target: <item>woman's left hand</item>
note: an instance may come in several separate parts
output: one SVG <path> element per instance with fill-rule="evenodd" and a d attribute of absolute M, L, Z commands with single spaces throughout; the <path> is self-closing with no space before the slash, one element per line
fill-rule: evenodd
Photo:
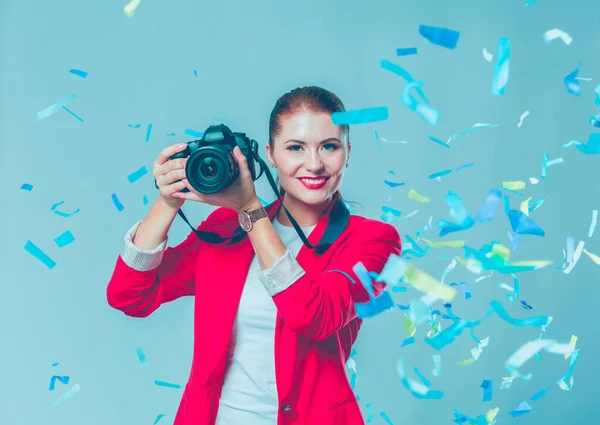
<path fill-rule="evenodd" d="M 184 184 L 191 192 L 178 192 L 173 194 L 174 197 L 203 203 L 215 206 L 233 209 L 239 212 L 246 209 L 246 207 L 256 204 L 258 200 L 252 176 L 248 168 L 247 160 L 237 145 L 232 152 L 237 162 L 239 170 L 239 176 L 229 187 L 224 190 L 214 194 L 205 194 L 198 192 L 192 187 L 187 179 L 183 180 Z"/>

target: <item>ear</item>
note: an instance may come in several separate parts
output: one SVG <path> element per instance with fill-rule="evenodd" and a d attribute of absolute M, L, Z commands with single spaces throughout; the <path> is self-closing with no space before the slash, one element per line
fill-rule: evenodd
<path fill-rule="evenodd" d="M 268 143 L 265 148 L 266 148 L 267 159 L 272 167 L 275 166 L 275 162 L 273 156 L 273 154 L 271 150 L 271 147 Z"/>

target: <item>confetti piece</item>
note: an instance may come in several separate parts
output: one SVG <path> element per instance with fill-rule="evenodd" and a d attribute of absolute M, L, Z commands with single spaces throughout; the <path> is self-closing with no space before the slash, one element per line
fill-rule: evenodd
<path fill-rule="evenodd" d="M 55 367 L 59 365 L 59 362 L 55 362 L 57 363 L 54 363 L 50 366 Z"/>
<path fill-rule="evenodd" d="M 433 355 L 434 367 L 434 368 L 431 372 L 433 376 L 439 377 L 440 376 L 442 371 L 441 360 L 441 355 Z"/>
<path fill-rule="evenodd" d="M 533 310 L 533 307 L 526 302 L 522 300 L 521 303 L 522 307 L 529 311 Z"/>
<path fill-rule="evenodd" d="M 143 348 L 137 347 L 136 350 L 137 355 L 139 360 L 141 364 L 145 367 L 148 365 L 148 362 L 146 357 L 142 349 Z"/>
<path fill-rule="evenodd" d="M 460 37 L 460 32 L 445 28 L 429 26 L 425 25 L 420 25 L 419 30 L 420 35 L 422 36 L 433 44 L 450 49 L 455 49 Z"/>
<path fill-rule="evenodd" d="M 155 425 L 166 415 L 162 414 L 158 414 L 153 424 L 154 425 Z"/>
<path fill-rule="evenodd" d="M 336 125 L 346 125 L 361 124 L 388 120 L 388 108 L 384 106 L 381 107 L 369 108 L 339 112 L 333 112 L 332 117 L 333 123 Z"/>
<path fill-rule="evenodd" d="M 448 302 L 452 300 L 456 294 L 456 290 L 441 283 L 431 276 L 417 269 L 411 264 L 407 264 L 404 274 L 405 281 L 409 283 L 417 289 L 427 294 Z"/>
<path fill-rule="evenodd" d="M 154 381 L 155 385 L 160 386 L 171 388 L 179 389 L 182 387 L 178 384 L 174 384 L 162 381 L 156 380 Z"/>
<path fill-rule="evenodd" d="M 466 168 L 470 168 L 470 167 L 474 166 L 474 162 L 470 162 L 472 163 L 463 164 L 465 165 L 460 166 L 453 171 L 456 172 Z"/>
<path fill-rule="evenodd" d="M 416 202 L 426 203 L 430 202 L 430 199 L 421 195 L 412 189 L 411 189 L 408 194 L 408 197 L 413 200 L 418 201 Z"/>
<path fill-rule="evenodd" d="M 146 195 L 144 195 L 143 200 L 144 205 L 147 205 L 148 203 L 148 199 Z M 266 204 L 262 203 L 264 204 L 262 205 L 268 205 Z"/>
<path fill-rule="evenodd" d="M 579 355 L 579 349 L 572 351 L 572 355 L 570 357 L 570 363 L 568 369 L 566 373 L 557 383 L 562 390 L 566 391 L 570 391 L 572 387 L 573 383 L 572 371 L 578 359 Z"/>
<path fill-rule="evenodd" d="M 404 346 L 410 345 L 415 343 L 415 341 L 414 337 L 411 337 L 404 339 L 402 343 L 401 347 L 406 347 Z"/>
<path fill-rule="evenodd" d="M 598 265 L 600 265 L 600 256 L 597 255 L 590 252 L 585 249 L 583 249 L 583 252 L 593 261 Z"/>
<path fill-rule="evenodd" d="M 393 310 L 394 303 L 389 292 L 384 290 L 379 297 L 375 297 L 372 286 L 372 281 L 371 276 L 362 263 L 363 262 L 358 262 L 353 268 L 354 273 L 359 277 L 360 282 L 369 294 L 371 300 L 367 303 L 357 303 L 355 306 L 358 318 L 368 318 L 373 317 L 385 311 Z M 354 285 L 354 279 L 342 272 L 341 273 L 346 275 Z M 336 272 L 340 272 L 337 270 L 330 270 Z"/>
<path fill-rule="evenodd" d="M 56 375 L 51 377 L 49 387 L 49 391 L 53 391 L 54 390 L 56 385 L 56 381 L 58 381 L 66 385 L 69 383 L 70 377 L 68 376 L 58 376 Z"/>
<path fill-rule="evenodd" d="M 588 237 L 591 238 L 593 235 L 597 224 L 598 216 L 598 210 L 593 210 L 592 213 L 592 218 L 589 229 L 588 233 Z"/>
<path fill-rule="evenodd" d="M 467 230 L 477 224 L 481 224 L 492 220 L 495 215 L 496 210 L 500 203 L 501 199 L 501 195 L 500 191 L 496 189 L 492 189 L 487 195 L 483 205 L 475 219 L 472 219 L 467 212 L 464 203 L 456 193 L 449 191 L 445 200 L 450 209 L 450 216 L 458 223 L 454 223 L 444 220 L 439 220 L 437 225 L 440 230 L 440 237 L 453 232 Z"/>
<path fill-rule="evenodd" d="M 28 240 L 24 246 L 25 250 L 35 257 L 39 260 L 50 269 L 54 268 L 56 266 L 56 262 L 55 262 L 43 252 L 40 248 L 35 245 L 32 241 Z"/>
<path fill-rule="evenodd" d="M 429 136 L 429 139 L 434 142 L 444 147 L 449 149 L 450 147 L 451 146 L 441 140 L 431 136 Z"/>
<path fill-rule="evenodd" d="M 600 154 L 600 133 L 595 133 L 590 136 L 588 140 L 587 144 L 577 144 L 576 147 L 578 150 L 585 154 Z"/>
<path fill-rule="evenodd" d="M 111 196 L 114 204 L 118 211 L 122 211 L 124 208 L 124 207 L 121 203 L 117 197 L 117 196 L 114 192 Z"/>
<path fill-rule="evenodd" d="M 546 395 L 549 391 L 548 389 L 542 389 L 531 397 L 530 400 L 535 401 L 541 398 Z"/>
<path fill-rule="evenodd" d="M 430 387 L 431 386 L 431 382 L 425 378 L 425 376 L 419 371 L 417 367 L 414 367 L 413 370 L 415 373 L 426 387 Z"/>
<path fill-rule="evenodd" d="M 402 90 L 401 99 L 402 103 L 422 117 L 426 122 L 435 127 L 439 119 L 439 111 L 433 108 L 426 103 L 420 103 L 409 93 L 412 89 L 416 90 L 423 86 L 423 82 L 411 82 L 405 84 Z"/>
<path fill-rule="evenodd" d="M 600 105 L 600 84 L 594 89 L 595 95 L 596 93 L 595 99 L 595 103 L 596 105 Z"/>
<path fill-rule="evenodd" d="M 501 187 L 505 189 L 512 190 L 521 190 L 525 188 L 526 186 L 525 182 L 521 181 L 509 181 L 505 182 L 502 182 Z"/>
<path fill-rule="evenodd" d="M 135 14 L 136 10 L 139 5 L 141 1 L 142 0 L 131 0 L 124 8 L 124 13 L 127 17 L 132 18 Z"/>
<path fill-rule="evenodd" d="M 529 117 L 530 111 L 528 110 L 521 114 L 519 122 L 517 125 L 520 128 L 522 125 L 524 120 L 528 115 Z"/>
<path fill-rule="evenodd" d="M 415 398 L 422 399 L 440 399 L 443 397 L 443 393 L 439 391 L 435 391 L 429 390 L 429 388 L 421 383 L 407 378 L 405 371 L 405 360 L 402 358 L 400 358 L 397 363 L 397 371 L 401 381 L 403 385 Z"/>
<path fill-rule="evenodd" d="M 69 72 L 82 78 L 86 78 L 88 74 L 87 72 L 81 70 L 75 69 L 70 69 L 70 71 Z"/>
<path fill-rule="evenodd" d="M 54 239 L 54 240 L 56 244 L 59 248 L 63 247 L 75 241 L 74 237 L 70 231 L 66 231 L 60 235 Z"/>
<path fill-rule="evenodd" d="M 138 180 L 142 177 L 147 174 L 147 170 L 145 166 L 142 166 L 137 170 L 131 173 L 127 176 L 128 182 L 133 183 Z"/>
<path fill-rule="evenodd" d="M 62 106 L 62 108 L 77 119 L 81 122 L 84 122 L 84 120 L 72 111 L 65 106 Z"/>
<path fill-rule="evenodd" d="M 380 415 L 385 422 L 389 425 L 393 425 L 393 424 L 386 413 L 382 411 L 381 413 L 380 411 Z"/>
<path fill-rule="evenodd" d="M 140 128 L 141 126 L 141 124 L 127 124 L 128 127 L 133 128 Z"/>
<path fill-rule="evenodd" d="M 539 180 L 535 178 L 531 177 L 529 179 L 530 183 L 534 185 L 539 183 Z"/>
<path fill-rule="evenodd" d="M 576 78 L 578 74 L 579 70 L 579 65 L 575 70 L 568 74 L 564 79 L 564 83 L 566 86 L 569 93 L 575 96 L 579 97 L 581 92 L 581 86 L 579 82 Z"/>
<path fill-rule="evenodd" d="M 494 420 L 500 410 L 497 406 L 496 408 L 492 409 L 491 409 L 486 413 L 485 418 L 486 423 L 482 425 L 492 424 L 493 425 L 495 423 Z"/>
<path fill-rule="evenodd" d="M 23 184 L 22 185 L 20 189 L 22 190 L 31 191 L 33 189 L 33 185 L 29 184 L 25 184 L 27 183 Z"/>
<path fill-rule="evenodd" d="M 543 36 L 544 40 L 548 43 L 555 39 L 560 38 L 567 46 L 570 45 L 573 40 L 567 33 L 559 29 L 555 28 L 545 32 Z"/>
<path fill-rule="evenodd" d="M 572 350 L 575 350 L 576 344 L 578 337 L 574 335 L 572 335 L 569 344 L 572 348 Z M 570 357 L 571 353 L 572 352 L 567 352 L 564 357 L 566 359 L 568 359 Z"/>
<path fill-rule="evenodd" d="M 186 129 L 184 133 L 193 137 L 200 139 L 202 138 L 204 133 L 203 132 L 199 132 L 191 129 Z"/>
<path fill-rule="evenodd" d="M 44 119 L 54 114 L 65 105 L 72 100 L 77 98 L 77 94 L 72 94 L 58 101 L 54 104 L 37 113 L 36 116 L 36 121 Z"/>
<path fill-rule="evenodd" d="M 150 139 L 152 128 L 152 123 L 151 123 L 149 124 L 148 125 L 145 139 L 147 143 Z"/>
<path fill-rule="evenodd" d="M 533 408 L 525 401 L 523 401 L 516 409 L 508 413 L 512 416 L 515 417 L 521 416 L 525 414 L 530 412 Z"/>
<path fill-rule="evenodd" d="M 518 234 L 523 235 L 527 234 L 530 235 L 541 236 L 545 236 L 544 230 L 539 227 L 529 216 L 517 210 L 511 210 L 508 215 L 509 220 L 513 231 Z"/>
<path fill-rule="evenodd" d="M 417 48 L 397 48 L 396 51 L 397 56 L 404 56 L 413 55 L 417 54 Z"/>
<path fill-rule="evenodd" d="M 590 119 L 590 124 L 593 126 L 591 127 L 600 128 L 600 114 L 593 116 Z"/>
<path fill-rule="evenodd" d="M 61 201 L 52 205 L 51 210 L 56 214 L 63 217 L 69 217 L 81 211 L 80 210 L 79 208 L 70 213 L 65 213 L 57 210 L 55 209 L 66 201 L 63 201 L 65 200 Z"/>
<path fill-rule="evenodd" d="M 195 68 L 193 71 L 195 77 L 197 78 L 198 74 L 197 75 L 197 71 Z"/>
<path fill-rule="evenodd" d="M 492 308 L 500 318 L 514 326 L 522 327 L 535 326 L 539 326 L 543 329 L 549 325 L 552 322 L 553 318 L 548 316 L 539 316 L 531 317 L 523 319 L 515 319 L 510 317 L 502 305 L 499 301 L 491 301 L 490 304 Z"/>
<path fill-rule="evenodd" d="M 523 344 L 516 352 L 509 357 L 505 364 L 505 368 L 510 374 L 511 378 L 520 378 L 525 380 L 529 380 L 532 378 L 532 374 L 523 375 L 518 371 L 523 365 L 538 353 L 543 350 L 555 354 L 565 354 L 571 350 L 571 346 L 568 344 L 561 344 L 554 340 L 542 339 L 537 339 Z"/>
<path fill-rule="evenodd" d="M 450 169 L 448 170 L 443 170 L 439 172 L 434 173 L 428 176 L 428 179 L 432 179 L 444 176 L 445 175 L 452 173 L 452 170 Z M 446 145 L 445 142 L 444 145 Z"/>
<path fill-rule="evenodd" d="M 486 61 L 491 63 L 493 59 L 493 54 L 489 53 L 486 48 L 483 48 L 483 52 L 482 50 L 483 56 Z"/>
<path fill-rule="evenodd" d="M 71 389 L 64 393 L 54 402 L 54 406 L 55 406 L 67 400 L 80 391 L 80 387 L 78 383 L 76 383 Z"/>
<path fill-rule="evenodd" d="M 433 248 L 445 247 L 460 248 L 464 247 L 465 243 L 465 241 L 463 240 L 449 241 L 436 242 L 432 242 L 426 239 L 422 240 L 429 246 Z"/>
<path fill-rule="evenodd" d="M 480 386 L 483 390 L 483 400 L 484 402 L 491 401 L 492 399 L 492 381 L 490 380 L 483 380 Z"/>
<path fill-rule="evenodd" d="M 400 66 L 389 61 L 384 59 L 379 63 L 382 68 L 394 73 L 399 76 L 405 79 L 408 84 L 416 81 L 413 78 L 410 73 Z M 421 89 L 419 85 L 414 88 L 427 104 L 428 101 L 425 95 Z"/>
<path fill-rule="evenodd" d="M 472 134 L 473 133 L 479 130 L 489 128 L 494 128 L 498 126 L 494 124 L 480 123 L 476 123 L 470 128 L 464 131 L 457 133 L 452 134 L 447 143 L 449 144 L 452 141 L 457 139 L 457 138 Z"/>
<path fill-rule="evenodd" d="M 510 63 L 510 41 L 508 38 L 500 37 L 495 66 L 494 69 L 492 83 L 492 95 L 501 96 L 504 94 L 509 79 Z"/>
<path fill-rule="evenodd" d="M 393 182 L 386 180 L 384 180 L 384 183 L 389 186 L 393 188 L 396 187 L 403 186 L 406 184 L 402 182 Z"/>

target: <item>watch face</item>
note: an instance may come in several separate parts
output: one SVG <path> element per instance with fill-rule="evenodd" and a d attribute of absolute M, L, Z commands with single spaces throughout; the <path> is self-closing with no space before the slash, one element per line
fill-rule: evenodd
<path fill-rule="evenodd" d="M 240 212 L 238 216 L 238 220 L 242 229 L 245 231 L 249 231 L 250 230 L 252 226 L 252 222 L 249 216 L 246 212 L 242 211 L 243 212 Z"/>

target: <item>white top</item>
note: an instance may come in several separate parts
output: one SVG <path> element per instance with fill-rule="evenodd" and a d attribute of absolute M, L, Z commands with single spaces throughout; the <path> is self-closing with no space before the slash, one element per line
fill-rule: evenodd
<path fill-rule="evenodd" d="M 274 353 L 274 335 L 277 311 L 273 301 L 258 276 L 261 269 L 256 254 L 250 266 L 243 290 L 236 318 L 234 322 L 220 401 L 215 425 L 277 425 L 278 400 L 275 376 Z M 303 243 L 293 227 L 282 226 L 275 216 L 273 224 L 284 245 L 296 257 Z M 301 228 L 307 237 L 315 226 Z"/>

